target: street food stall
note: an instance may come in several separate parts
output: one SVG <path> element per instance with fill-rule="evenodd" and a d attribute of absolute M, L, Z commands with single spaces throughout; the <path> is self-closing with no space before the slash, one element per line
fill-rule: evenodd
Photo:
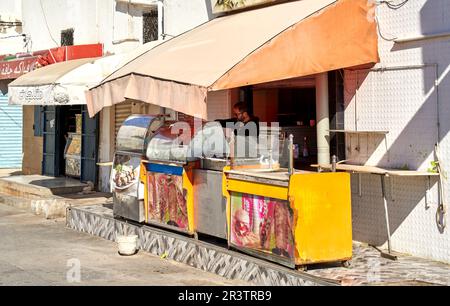
<path fill-rule="evenodd" d="M 203 234 L 228 241 L 230 247 L 252 255 L 291 267 L 327 262 L 346 262 L 352 258 L 352 236 L 350 175 L 346 173 L 321 173 L 293 170 L 294 142 L 291 136 L 287 145 L 275 144 L 288 149 L 287 165 L 283 159 L 286 154 L 274 154 L 275 146 L 264 150 L 258 149 L 258 156 L 253 158 L 236 156 L 234 143 L 238 140 L 229 141 L 219 123 L 204 123 L 199 131 L 183 133 L 176 122 L 164 121 L 152 116 L 133 116 L 125 121 L 118 134 L 117 148 L 112 177 L 112 185 L 114 189 L 114 214 L 127 219 L 192 235 Z"/>
<path fill-rule="evenodd" d="M 113 210 L 115 216 L 138 222 L 145 222 L 144 197 L 144 173 L 141 168 L 141 161 L 145 159 L 145 154 L 149 140 L 163 123 L 163 119 L 159 116 L 141 115 L 132 115 L 124 121 L 118 132 L 116 140 L 116 148 L 111 175 L 111 188 L 113 195 L 113 201 L 114 205 Z"/>
<path fill-rule="evenodd" d="M 223 193 L 227 200 L 228 220 L 228 243 L 232 247 L 255 256 L 270 260 L 291 267 L 327 262 L 340 262 L 345 263 L 352 258 L 352 233 L 350 176 L 345 173 L 322 173 L 293 170 L 293 142 L 291 136 L 289 168 L 280 168 L 280 162 L 273 162 L 271 168 L 264 167 L 250 169 L 234 163 L 224 170 Z"/>

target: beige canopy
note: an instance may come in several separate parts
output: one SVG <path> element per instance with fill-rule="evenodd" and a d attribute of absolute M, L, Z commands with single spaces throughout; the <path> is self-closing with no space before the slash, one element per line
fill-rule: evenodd
<path fill-rule="evenodd" d="M 92 116 L 106 106 L 110 106 L 121 102 L 126 98 L 139 100 L 169 108 L 194 116 L 206 119 L 206 96 L 208 91 L 220 90 L 315 74 L 328 71 L 378 62 L 378 38 L 375 20 L 371 14 L 375 9 L 371 1 L 363 0 L 303 0 L 280 4 L 217 18 L 160 45 L 136 58 L 112 74 L 99 85 L 86 93 L 87 97 L 89 113 Z"/>

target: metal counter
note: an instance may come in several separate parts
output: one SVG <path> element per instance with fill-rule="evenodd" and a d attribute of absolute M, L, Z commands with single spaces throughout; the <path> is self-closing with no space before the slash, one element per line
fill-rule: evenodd
<path fill-rule="evenodd" d="M 222 181 L 223 173 L 218 171 L 196 169 L 194 172 L 194 207 L 197 232 L 205 234 L 223 239 L 227 239 L 226 199 L 222 194 Z"/>

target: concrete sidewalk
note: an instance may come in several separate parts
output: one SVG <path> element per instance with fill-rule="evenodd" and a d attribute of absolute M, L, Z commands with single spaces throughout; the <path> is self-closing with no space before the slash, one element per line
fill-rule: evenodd
<path fill-rule="evenodd" d="M 154 255 L 168 254 L 169 258 L 197 268 L 233 279 L 245 280 L 258 285 L 282 286 L 287 285 L 291 286 L 332 285 L 359 286 L 363 285 L 378 286 L 404 285 L 411 286 L 440 285 L 450 286 L 450 265 L 397 253 L 399 260 L 393 261 L 381 257 L 379 252 L 373 248 L 354 241 L 353 256 L 349 268 L 344 267 L 339 263 L 309 265 L 306 272 L 293 270 L 228 249 L 224 246 L 198 240 L 157 228 L 128 222 L 114 218 L 110 207 L 105 205 L 73 207 L 67 214 L 67 226 L 77 231 L 114 241 L 116 236 L 125 232 L 133 233 L 139 236 L 140 248 Z"/>
<path fill-rule="evenodd" d="M 32 214 L 7 206 L 0 204 L 0 244 L 2 252 L 0 258 L 0 285 L 113 285 L 170 285 L 174 286 L 231 285 L 247 285 L 239 281 L 231 281 L 213 274 L 142 252 L 132 257 L 122 257 L 117 254 L 117 248 L 116 244 L 106 240 L 73 231 L 65 227 L 65 219 L 46 220 Z M 71 283 L 67 281 L 67 274 L 76 262 L 80 263 L 81 283 Z"/>

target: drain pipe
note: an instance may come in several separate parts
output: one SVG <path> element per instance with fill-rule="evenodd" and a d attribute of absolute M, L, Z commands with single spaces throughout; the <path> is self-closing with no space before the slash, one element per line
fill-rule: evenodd
<path fill-rule="evenodd" d="M 330 136 L 329 109 L 329 102 L 328 79 L 328 73 L 321 73 L 316 76 L 316 102 L 317 124 L 317 139 L 318 161 L 318 165 L 330 165 L 330 149 L 329 140 Z"/>
<path fill-rule="evenodd" d="M 158 18 L 158 39 L 162 38 L 164 41 L 165 37 L 165 32 L 164 25 L 165 27 L 164 16 L 164 0 L 161 0 L 157 2 Z"/>

